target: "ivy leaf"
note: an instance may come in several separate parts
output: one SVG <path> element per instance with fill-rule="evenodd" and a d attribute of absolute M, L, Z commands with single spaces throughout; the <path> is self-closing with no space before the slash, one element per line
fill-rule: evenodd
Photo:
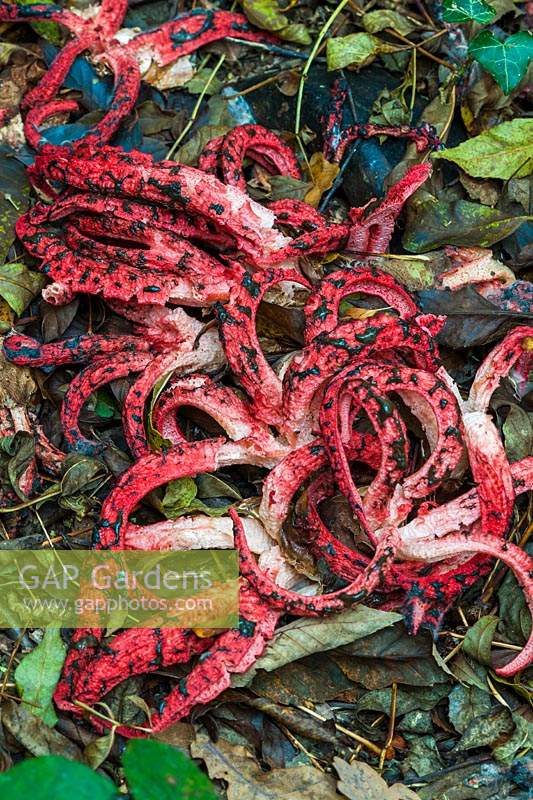
<path fill-rule="evenodd" d="M 504 42 L 499 41 L 492 32 L 482 30 L 469 44 L 469 54 L 485 68 L 494 78 L 504 93 L 508 94 L 516 88 L 524 76 L 533 57 L 533 34 L 526 31 L 521 31 L 508 37 Z"/>
<path fill-rule="evenodd" d="M 522 119 L 518 118 L 495 126 L 475 137 L 468 139 L 455 147 L 435 154 L 435 158 L 442 158 L 453 162 L 470 175 L 477 178 L 498 178 L 504 180 L 527 177 L 533 170 L 533 119 Z"/>
<path fill-rule="evenodd" d="M 48 800 L 52 798 L 63 800 L 70 799 L 75 791 L 76 800 L 116 800 L 117 795 L 115 786 L 111 781 L 96 773 L 84 765 L 59 756 L 47 756 L 36 759 L 26 760 L 0 776 L 0 794 L 3 800 L 19 800 L 30 793 L 30 786 L 32 800 Z"/>
<path fill-rule="evenodd" d="M 461 23 L 473 20 L 481 24 L 487 24 L 491 22 L 496 15 L 496 9 L 484 0 L 443 0 L 443 20 L 448 23 Z"/>
<path fill-rule="evenodd" d="M 24 264 L 16 263 L 8 263 L 0 266 L 0 295 L 19 316 L 29 304 L 34 297 L 38 294 L 45 282 L 44 276 L 30 271 Z"/>
<path fill-rule="evenodd" d="M 44 631 L 43 639 L 37 647 L 22 659 L 15 671 L 15 680 L 20 696 L 31 704 L 31 712 L 37 716 L 41 717 L 46 724 L 52 727 L 57 723 L 57 717 L 52 702 L 52 697 L 59 679 L 66 654 L 66 647 L 63 642 L 58 628 L 50 628 Z"/>
<path fill-rule="evenodd" d="M 153 740 L 131 741 L 123 757 L 123 766 L 129 790 L 135 800 L 216 800 L 217 796 L 212 784 L 194 763 L 178 750 L 166 744 Z"/>

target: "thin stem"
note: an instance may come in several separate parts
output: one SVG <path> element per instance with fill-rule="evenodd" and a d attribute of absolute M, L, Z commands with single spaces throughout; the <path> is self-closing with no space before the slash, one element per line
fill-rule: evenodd
<path fill-rule="evenodd" d="M 295 120 L 295 132 L 299 137 L 301 124 L 301 113 L 305 81 L 306 80 L 311 66 L 317 54 L 321 44 L 335 20 L 341 12 L 351 0 L 341 0 L 320 31 L 307 60 L 301 75 L 298 90 Z"/>
<path fill-rule="evenodd" d="M 197 117 L 204 98 L 210 86 L 222 64 L 224 63 L 226 57 L 225 54 L 221 55 L 200 94 L 191 114 L 190 120 L 184 128 L 166 155 L 166 160 L 170 160 L 178 147 L 191 129 Z"/>
<path fill-rule="evenodd" d="M 397 683 L 393 681 L 391 688 L 391 700 L 389 716 L 389 724 L 387 738 L 381 752 L 379 762 L 379 770 L 382 772 L 387 752 L 393 741 L 397 707 Z"/>
<path fill-rule="evenodd" d="M 335 729 L 358 742 L 377 755 L 381 755 L 381 748 L 376 745 L 367 739 L 351 731 L 338 723 L 334 723 Z M 319 720 L 325 722 L 325 718 L 316 712 L 304 706 L 298 705 L 297 708 Z"/>

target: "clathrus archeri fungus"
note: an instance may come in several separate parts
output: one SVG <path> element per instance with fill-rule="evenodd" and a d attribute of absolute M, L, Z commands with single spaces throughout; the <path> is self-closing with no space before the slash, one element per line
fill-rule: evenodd
<path fill-rule="evenodd" d="M 511 378 L 520 393 L 533 367 L 533 327 L 514 328 L 484 359 L 465 400 L 441 362 L 436 339 L 445 319 L 421 313 L 414 299 L 391 277 L 352 257 L 385 252 L 404 201 L 425 181 L 431 169 L 426 163 L 412 167 L 375 208 L 350 209 L 345 222 L 335 222 L 302 201 L 286 199 L 261 205 L 247 195 L 246 171 L 251 163 L 270 174 L 303 177 L 293 149 L 278 135 L 258 125 L 242 125 L 207 144 L 195 168 L 134 151 L 127 153 L 106 144 L 134 105 L 139 85 L 138 55 L 149 46 L 162 65 L 209 42 L 234 34 L 240 39 L 261 39 L 240 14 L 198 9 L 120 46 L 116 38 L 127 4 L 104 2 L 95 16 L 84 18 L 53 5 L 0 6 L 0 20 L 45 19 L 59 21 L 73 34 L 38 87 L 25 98 L 27 140 L 39 151 L 28 175 L 42 197 L 17 223 L 18 237 L 50 281 L 42 294 L 51 304 L 64 304 L 80 293 L 99 296 L 132 327 L 127 335 L 88 334 L 45 344 L 17 332 L 5 338 L 4 353 L 15 364 L 37 367 L 84 364 L 66 391 L 61 414 L 66 449 L 95 456 L 103 453 L 110 443 L 81 434 L 78 418 L 85 401 L 104 383 L 136 374 L 123 404 L 123 428 L 134 462 L 106 497 L 93 538 L 96 549 L 165 549 L 209 546 L 238 548 L 241 567 L 239 628 L 207 637 L 195 630 L 127 630 L 106 638 L 102 630 L 76 630 L 55 698 L 58 708 L 89 717 L 97 729 L 109 724 L 87 711 L 125 678 L 196 660 L 187 675 L 175 685 L 149 723 L 158 732 L 229 687 L 232 674 L 249 670 L 274 634 L 279 618 L 333 614 L 366 598 L 376 605 L 403 607 L 410 631 L 424 624 L 436 630 L 449 606 L 499 558 L 513 570 L 532 607 L 532 560 L 507 539 L 516 496 L 533 488 L 533 458 L 510 463 L 489 410 L 489 399 L 503 378 Z M 248 463 L 266 470 L 260 503 L 253 517 L 234 508 L 216 521 L 199 512 L 143 526 L 134 522 L 137 507 L 148 494 L 174 480 Z M 115 98 L 102 121 L 71 147 L 41 143 L 37 127 L 67 103 L 56 96 L 75 57 L 85 51 L 102 60 L 115 74 Z M 275 301 L 278 292 L 285 298 L 303 297 L 303 344 L 277 370 L 262 350 L 255 324 L 263 300 Z M 431 128 L 355 126 L 345 130 L 329 115 L 325 154 L 338 162 L 352 139 L 384 134 L 409 138 L 421 150 L 439 145 Z M 323 521 L 319 505 L 340 491 L 349 505 L 360 536 L 348 546 Z M 218 435 L 188 442 L 179 413 L 184 407 L 195 408 L 218 423 Z M 286 561 L 288 523 L 315 566 L 315 580 L 305 579 Z M 302 258 L 345 253 L 318 281 L 304 275 Z M 346 298 L 353 294 L 379 302 L 379 309 L 347 318 L 342 312 Z M 150 418 L 165 445 L 156 452 L 149 445 L 147 405 L 155 385 L 170 375 L 165 387 L 153 400 Z M 532 662 L 532 637 L 522 651 L 496 672 L 509 677 Z M 449 500 L 449 478 L 468 480 L 469 490 Z M 209 324 L 199 322 L 198 309 L 214 313 Z M 117 730 L 133 737 L 143 732 L 123 724 Z M 321 592 L 320 580 L 335 589 Z"/>

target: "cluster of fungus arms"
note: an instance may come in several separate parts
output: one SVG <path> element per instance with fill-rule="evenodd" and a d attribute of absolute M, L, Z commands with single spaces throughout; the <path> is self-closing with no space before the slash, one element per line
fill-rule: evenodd
<path fill-rule="evenodd" d="M 22 107 L 27 112 L 24 123 L 25 136 L 29 144 L 37 150 L 42 144 L 39 127 L 56 113 L 76 111 L 76 101 L 56 99 L 76 58 L 87 50 L 97 62 L 107 65 L 114 76 L 113 97 L 103 119 L 87 132 L 77 144 L 95 146 L 108 142 L 117 131 L 123 119 L 133 110 L 139 93 L 141 78 L 140 66 L 148 60 L 148 65 L 154 60 L 161 68 L 209 43 L 228 37 L 236 37 L 240 40 L 268 43 L 273 40 L 271 36 L 253 30 L 244 15 L 223 10 L 197 9 L 185 12 L 156 29 L 140 33 L 135 33 L 121 29 L 128 7 L 127 0 L 104 0 L 99 7 L 90 7 L 88 14 L 77 13 L 54 4 L 37 3 L 33 4 L 0 3 L 0 21 L 5 22 L 49 20 L 57 22 L 67 29 L 72 37 L 60 51 L 38 85 L 24 96 Z M 12 114 L 3 114 L 2 124 L 7 122 Z"/>
<path fill-rule="evenodd" d="M 458 467 L 462 457 L 466 414 L 448 375 L 432 356 L 423 368 L 406 365 L 420 353 L 403 342 L 402 352 L 387 346 L 377 353 L 366 342 L 364 354 L 326 380 L 327 387 L 319 406 L 320 434 L 312 441 L 284 452 L 266 426 L 252 417 L 250 408 L 228 390 L 199 375 L 178 379 L 161 402 L 157 417 L 174 444 L 166 453 L 144 455 L 121 478 L 105 502 L 95 537 L 96 547 L 135 548 L 147 535 L 129 519 L 141 499 L 150 491 L 170 480 L 238 463 L 276 464 L 264 482 L 259 518 L 266 532 L 277 540 L 294 495 L 306 478 L 317 473 L 335 480 L 348 499 L 357 518 L 376 548 L 371 559 L 340 544 L 323 524 L 314 505 L 314 519 L 304 526 L 312 552 L 320 551 L 333 573 L 342 561 L 338 574 L 347 584 L 331 593 L 303 595 L 277 582 L 276 575 L 253 556 L 246 525 L 234 508 L 230 513 L 241 562 L 243 582 L 240 629 L 205 640 L 191 632 L 139 631 L 134 648 L 130 631 L 104 643 L 91 631 L 89 652 L 81 644 L 73 650 L 56 698 L 60 707 L 82 714 L 76 702 L 91 706 L 128 675 L 173 663 L 185 663 L 192 655 L 201 654 L 188 676 L 171 691 L 161 710 L 152 719 L 152 729 L 158 731 L 186 715 L 196 703 L 205 703 L 229 685 L 232 673 L 248 669 L 273 634 L 279 614 L 317 615 L 334 613 L 377 591 L 386 598 L 402 587 L 425 579 L 429 563 L 444 561 L 432 579 L 444 587 L 449 572 L 467 575 L 472 566 L 461 562 L 470 554 L 492 555 L 513 568 L 531 603 L 531 560 L 521 549 L 485 530 L 483 521 L 490 517 L 475 454 L 469 456 L 477 488 L 439 508 L 422 508 L 413 521 L 405 522 L 415 503 L 428 497 Z M 468 402 L 475 406 L 487 401 L 500 378 L 528 351 L 523 348 L 533 330 L 526 328 L 513 332 L 481 367 Z M 225 423 L 228 438 L 187 443 L 172 417 L 178 406 L 192 402 Z M 432 452 L 420 468 L 408 474 L 407 431 L 389 394 L 398 394 L 420 420 Z M 366 461 L 377 473 L 362 500 L 345 463 Z M 512 484 L 517 493 L 532 489 L 532 458 L 512 466 Z M 175 544 L 168 523 L 153 524 L 148 535 L 150 547 L 166 549 Z M 532 661 L 532 638 L 514 661 L 498 669 L 500 675 L 511 675 Z M 358 433 L 353 424 L 363 407 L 374 433 Z M 465 586 L 457 579 L 438 601 L 449 604 Z M 375 286 L 397 291 L 399 299 L 404 291 L 378 272 Z M 362 271 L 359 284 L 371 291 L 370 272 Z M 345 270 L 335 273 L 337 282 L 341 272 L 354 281 L 358 274 Z M 414 346 L 424 330 L 410 331 Z M 139 731 L 121 726 L 124 735 L 139 735 Z M 77 633 L 80 642 L 88 641 L 89 631 Z M 154 642 L 159 641 L 159 656 L 153 657 Z M 370 350 L 375 360 L 367 361 Z"/>
<path fill-rule="evenodd" d="M 503 376 L 519 374 L 522 386 L 531 369 L 531 328 L 516 328 L 483 362 L 466 402 L 441 363 L 435 339 L 445 319 L 420 313 L 416 303 L 392 277 L 348 260 L 312 285 L 299 269 L 298 255 L 327 253 L 360 242 L 385 250 L 403 201 L 427 174 L 426 165 L 395 187 L 376 211 L 352 210 L 348 223 L 331 224 L 324 215 L 300 201 L 284 200 L 263 207 L 245 194 L 245 157 L 272 172 L 299 176 L 299 167 L 288 145 L 260 126 L 242 126 L 206 146 L 197 169 L 106 146 L 81 150 L 43 145 L 30 171 L 33 182 L 53 200 L 38 203 L 18 222 L 17 234 L 52 282 L 43 292 L 49 301 L 62 304 L 81 291 L 100 295 L 135 327 L 128 336 L 86 335 L 46 345 L 17 333 L 5 338 L 4 353 L 15 363 L 36 366 L 87 363 L 68 388 L 61 415 L 67 448 L 95 454 L 105 444 L 83 438 L 77 421 L 82 405 L 93 391 L 113 378 L 139 372 L 124 402 L 123 427 L 134 461 L 105 500 L 94 538 L 96 548 L 157 549 L 236 545 L 241 563 L 240 626 L 207 639 L 193 630 L 129 630 L 105 640 L 102 630 L 76 631 L 55 697 L 58 706 L 80 716 L 126 677 L 198 659 L 150 720 L 153 731 L 161 730 L 219 694 L 230 683 L 231 674 L 246 671 L 263 651 L 281 616 L 333 614 L 369 596 L 376 605 L 405 605 L 407 625 L 414 631 L 423 622 L 436 629 L 447 608 L 488 567 L 488 557 L 499 558 L 514 570 L 532 606 L 531 558 L 505 539 L 517 495 L 532 488 L 532 458 L 509 466 L 499 435 L 487 411 L 489 398 Z M 166 482 L 237 464 L 254 464 L 268 469 L 256 518 L 241 517 L 235 508 L 216 522 L 198 513 L 141 527 L 130 520 L 143 497 Z M 277 373 L 263 353 L 254 323 L 261 303 L 275 285 L 288 293 L 307 291 L 303 347 Z M 330 531 L 320 516 L 320 503 L 340 490 L 347 499 L 364 543 L 347 546 Z M 301 487 L 306 487 L 292 522 L 314 563 L 317 579 L 305 581 L 291 565 L 284 529 Z M 176 416 L 183 406 L 194 406 L 217 421 L 225 436 L 188 442 Z M 167 442 L 161 453 L 150 452 L 145 419 L 146 402 L 158 379 L 175 373 L 152 407 L 152 422 Z M 341 302 L 355 293 L 377 298 L 382 309 L 363 319 L 344 319 Z M 469 468 L 475 488 L 438 506 L 434 498 L 450 476 Z M 499 674 L 511 675 L 532 661 L 533 639 Z M 218 324 L 206 326 L 177 306 L 212 307 Z M 225 386 L 209 375 L 225 365 L 243 392 Z M 402 413 L 405 405 L 425 435 L 416 446 Z M 356 486 L 360 464 L 375 473 L 363 496 Z M 333 591 L 320 593 L 319 575 L 337 583 Z M 418 129 L 411 137 L 427 146 L 429 133 Z M 132 737 L 143 732 L 124 725 L 117 730 Z M 359 130 L 352 135 L 374 135 L 380 131 Z M 96 727 L 107 723 L 88 714 Z"/>

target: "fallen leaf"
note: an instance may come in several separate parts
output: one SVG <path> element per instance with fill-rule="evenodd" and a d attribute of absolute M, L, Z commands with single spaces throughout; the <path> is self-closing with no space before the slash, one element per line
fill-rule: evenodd
<path fill-rule="evenodd" d="M 227 784 L 227 800 L 300 800 L 338 800 L 334 779 L 312 766 L 302 766 L 273 769 L 267 772 L 263 771 L 248 749 L 239 745 L 233 745 L 220 737 L 215 745 L 206 734 L 198 733 L 195 740 L 191 745 L 191 756 L 204 760 L 210 778 L 224 780 Z"/>
<path fill-rule="evenodd" d="M 465 686 L 458 684 L 452 690 L 448 698 L 449 707 L 448 714 L 450 720 L 455 728 L 459 733 L 463 733 L 471 722 L 479 716 L 488 713 L 492 704 L 491 697 L 489 693 L 475 686 Z"/>
<path fill-rule="evenodd" d="M 259 668 L 270 672 L 284 665 L 308 655 L 338 647 L 387 627 L 402 619 L 401 614 L 376 610 L 365 606 L 359 606 L 355 609 L 345 611 L 331 618 L 301 619 L 280 628 L 262 656 L 255 662 L 254 667 L 242 676 L 232 676 L 232 686 L 244 686 L 250 683 Z"/>
<path fill-rule="evenodd" d="M 350 800 L 419 800 L 418 796 L 406 786 L 395 782 L 390 788 L 382 777 L 369 765 L 360 761 L 353 761 L 349 763 L 335 756 L 333 763 L 339 777 L 337 784 L 338 791 Z"/>
<path fill-rule="evenodd" d="M 15 237 L 14 225 L 21 215 L 27 211 L 29 204 L 29 186 L 25 166 L 13 157 L 13 150 L 3 144 L 0 148 L 0 157 L 2 166 L 0 180 L 0 263 L 3 264 Z"/>
<path fill-rule="evenodd" d="M 18 263 L 8 263 L 0 266 L 0 296 L 4 298 L 15 312 L 20 315 L 45 284 L 45 279 L 43 275 L 30 271 L 24 264 Z"/>
<path fill-rule="evenodd" d="M 152 86 L 162 91 L 172 89 L 183 86 L 189 82 L 194 76 L 194 66 L 190 56 L 183 56 L 169 64 L 161 66 L 154 60 L 142 74 L 142 79 Z"/>
<path fill-rule="evenodd" d="M 29 708 L 33 714 L 43 719 L 46 724 L 52 727 L 57 723 L 57 717 L 52 700 L 55 689 L 58 682 L 66 655 L 66 647 L 62 640 L 59 628 L 48 628 L 44 632 L 41 642 L 19 662 L 14 674 L 18 693 L 25 700 L 32 704 Z"/>
<path fill-rule="evenodd" d="M 512 733 L 515 727 L 513 721 L 512 715 L 508 708 L 500 705 L 495 707 L 488 714 L 478 715 L 470 721 L 454 749 L 458 751 L 463 751 L 499 743 L 501 737 Z"/>
<path fill-rule="evenodd" d="M 95 771 L 109 756 L 115 740 L 115 732 L 113 728 L 108 734 L 96 738 L 85 747 L 84 752 L 84 757 L 88 765 Z"/>
<path fill-rule="evenodd" d="M 37 389 L 37 385 L 29 368 L 17 366 L 7 361 L 0 345 L 0 403 L 4 406 L 10 401 L 16 405 L 27 406 L 30 402 L 32 396 Z"/>
<path fill-rule="evenodd" d="M 20 744 L 34 756 L 55 755 L 61 755 L 70 760 L 83 761 L 83 757 L 80 748 L 65 736 L 47 725 L 44 721 L 31 712 L 28 706 L 23 703 L 18 703 L 12 700 L 5 700 L 1 707 L 1 720 L 3 725 Z"/>
<path fill-rule="evenodd" d="M 313 185 L 304 197 L 304 201 L 316 208 L 318 206 L 323 193 L 330 189 L 339 171 L 339 165 L 328 162 L 320 152 L 313 154 L 309 162 L 309 167 L 310 175 Z"/>
<path fill-rule="evenodd" d="M 404 14 L 394 10 L 385 8 L 380 9 L 363 14 L 361 20 L 363 26 L 368 33 L 374 34 L 388 28 L 392 29 L 405 36 L 415 30 L 417 26 L 415 22 L 410 19 Z"/>
<path fill-rule="evenodd" d="M 533 172 L 533 119 L 517 118 L 495 126 L 475 137 L 468 139 L 456 147 L 433 154 L 433 158 L 445 159 L 455 163 L 471 176 L 479 178 L 499 178 L 503 180 L 525 177 Z"/>
<path fill-rule="evenodd" d="M 533 426 L 531 417 L 524 409 L 514 403 L 510 407 L 509 412 L 502 427 L 502 431 L 504 438 L 506 453 L 511 464 L 532 454 L 533 450 Z"/>
<path fill-rule="evenodd" d="M 345 68 L 358 69 L 370 63 L 381 53 L 395 52 L 396 48 L 383 42 L 377 37 L 367 33 L 355 33 L 342 37 L 329 38 L 327 42 L 327 62 L 328 70 L 333 70 Z"/>
<path fill-rule="evenodd" d="M 443 314 L 447 316 L 447 321 L 437 337 L 440 343 L 455 349 L 484 344 L 503 334 L 515 324 L 532 324 L 533 314 L 512 312 L 496 306 L 476 292 L 475 288 L 470 285 L 456 291 L 444 290 L 419 291 L 418 298 L 425 313 Z"/>
<path fill-rule="evenodd" d="M 415 253 L 423 253 L 445 245 L 473 246 L 488 247 L 505 238 L 519 228 L 521 224 L 531 218 L 525 215 L 513 216 L 507 213 L 465 200 L 445 201 L 423 192 L 421 198 L 415 197 L 408 206 L 407 223 L 402 241 L 406 250 Z"/>
<path fill-rule="evenodd" d="M 311 43 L 311 37 L 305 26 L 300 23 L 288 23 L 286 15 L 277 0 L 242 0 L 242 4 L 243 10 L 250 22 L 257 27 L 274 33 L 282 39 L 300 44 L 307 45 Z"/>
<path fill-rule="evenodd" d="M 491 666 L 491 650 L 492 642 L 499 621 L 498 617 L 487 615 L 482 617 L 472 626 L 468 629 L 463 642 L 463 649 L 465 653 L 486 666 Z"/>
<path fill-rule="evenodd" d="M 510 767 L 520 751 L 531 751 L 533 748 L 533 723 L 523 717 L 517 713 L 513 713 L 512 717 L 515 724 L 515 730 L 506 742 L 493 748 L 493 755 L 496 760 Z"/>

